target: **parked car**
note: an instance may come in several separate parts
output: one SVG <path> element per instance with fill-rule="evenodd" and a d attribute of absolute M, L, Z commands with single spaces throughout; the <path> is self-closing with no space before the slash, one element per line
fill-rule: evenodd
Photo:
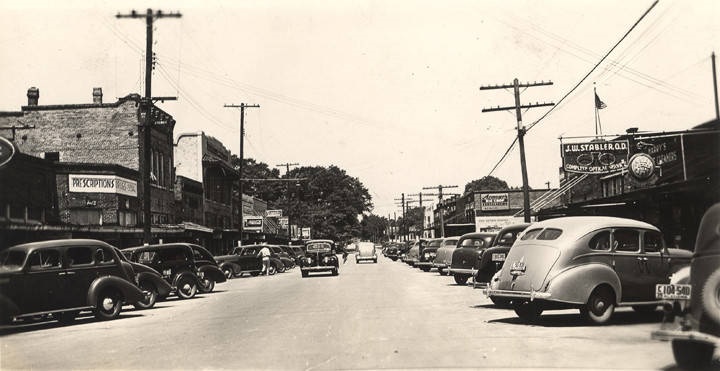
<path fill-rule="evenodd" d="M 667 285 L 657 285 L 656 292 L 658 299 L 670 300 L 671 305 L 667 305 L 665 318 L 661 330 L 653 332 L 653 338 L 661 340 L 670 341 L 674 357 L 678 366 L 684 369 L 710 368 L 716 347 L 720 344 L 720 204 L 716 204 L 707 210 L 700 223 L 693 256 L 690 267 L 686 274 Z"/>
<path fill-rule="evenodd" d="M 458 241 L 460 237 L 449 237 L 442 240 L 439 248 L 437 249 L 435 258 L 433 261 L 433 267 L 437 269 L 440 275 L 447 275 L 448 273 L 447 269 L 452 262 L 452 255 L 457 246 Z"/>
<path fill-rule="evenodd" d="M 405 242 L 398 245 L 398 257 L 401 261 L 405 262 L 408 253 L 414 244 L 414 242 L 410 241 L 406 242 Z"/>
<path fill-rule="evenodd" d="M 292 267 L 299 265 L 299 260 L 301 257 L 302 250 L 298 247 L 296 247 L 297 250 L 293 249 L 293 246 L 285 245 L 279 245 L 279 246 L 288 256 L 290 258 L 293 260 L 293 265 Z"/>
<path fill-rule="evenodd" d="M 145 294 L 145 299 L 133 304 L 134 307 L 139 310 L 153 308 L 159 298 L 166 297 L 172 292 L 172 288 L 157 271 L 150 267 L 142 264 L 133 262 L 127 259 L 119 249 L 115 248 L 118 257 L 129 264 L 131 264 L 135 273 L 135 281 L 137 285 Z"/>
<path fill-rule="evenodd" d="M 220 268 L 227 278 L 235 277 L 239 277 L 244 274 L 248 274 L 252 276 L 258 276 L 263 270 L 262 258 L 258 255 L 261 249 L 266 246 L 271 250 L 270 265 L 268 275 L 273 275 L 282 269 L 284 271 L 284 264 L 273 250 L 270 245 L 263 244 L 261 245 L 254 245 L 240 246 L 233 248 L 232 253 L 228 255 L 216 256 L 215 259 L 218 263 Z"/>
<path fill-rule="evenodd" d="M 437 238 L 428 240 L 424 248 L 421 247 L 418 252 L 419 253 L 417 263 L 416 261 L 415 266 L 425 272 L 429 272 L 433 267 L 433 262 L 435 258 L 437 249 L 440 247 L 443 240 L 443 238 Z"/>
<path fill-rule="evenodd" d="M 482 289 L 486 288 L 491 279 L 502 267 L 508 253 L 515 242 L 519 234 L 523 232 L 530 224 L 528 223 L 523 223 L 505 227 L 499 231 L 491 247 L 485 250 L 476 262 L 474 266 L 473 284 L 474 288 Z M 495 304 L 504 305 L 508 303 L 495 300 Z"/>
<path fill-rule="evenodd" d="M 0 252 L 0 322 L 7 324 L 22 320 L 50 315 L 62 322 L 70 322 L 82 311 L 91 311 L 97 319 L 107 320 L 117 318 L 124 304 L 133 304 L 146 299 L 146 295 L 135 283 L 136 274 L 131 264 L 120 258 L 113 246 L 101 241 L 85 239 L 65 239 L 30 243 L 12 246 Z"/>
<path fill-rule="evenodd" d="M 662 301 L 655 298 L 656 285 L 669 283 L 671 274 L 690 263 L 691 253 L 685 250 L 666 248 L 661 231 L 650 224 L 630 219 L 611 217 L 585 217 L 580 216 L 552 219 L 534 224 L 525 231 L 509 252 L 504 266 L 494 278 L 486 292 L 489 297 L 510 301 L 518 317 L 527 322 L 536 321 L 544 310 L 578 308 L 582 316 L 594 324 L 604 324 L 610 319 L 617 306 L 631 306 L 637 311 L 645 312 L 654 310 Z"/>
<path fill-rule="evenodd" d="M 155 245 L 148 245 L 126 248 L 121 250 L 127 259 L 134 262 L 146 265 L 154 269 L 161 274 L 164 279 L 172 286 L 172 292 L 181 299 L 189 299 L 195 297 L 201 284 L 201 280 L 199 276 L 199 272 L 195 264 L 193 249 L 187 244 L 159 244 Z"/>
<path fill-rule="evenodd" d="M 394 261 L 398 261 L 397 260 L 400 256 L 400 246 L 397 244 L 392 244 L 385 248 L 385 250 L 384 255 Z"/>
<path fill-rule="evenodd" d="M 339 262 L 335 243 L 331 240 L 308 240 L 305 245 L 306 255 L 305 259 L 301 261 L 301 273 L 302 277 L 307 277 L 310 272 L 315 272 L 330 271 L 333 276 L 339 275 Z"/>
<path fill-rule="evenodd" d="M 419 261 L 420 251 L 424 249 L 427 243 L 427 240 L 422 240 L 422 239 L 413 242 L 408 250 L 404 259 L 405 263 L 415 268 L 415 264 Z"/>
<path fill-rule="evenodd" d="M 198 274 L 201 280 L 199 288 L 200 292 L 204 293 L 208 293 L 213 291 L 216 283 L 220 283 L 225 282 L 227 278 L 221 270 L 218 264 L 211 253 L 203 247 L 195 244 L 187 244 L 193 251 L 193 259 L 198 270 Z"/>
<path fill-rule="evenodd" d="M 361 261 L 370 260 L 377 264 L 377 257 L 375 245 L 371 242 L 359 242 L 355 245 L 357 245 L 357 252 L 355 255 L 356 264 Z"/>
<path fill-rule="evenodd" d="M 450 266 L 448 269 L 449 274 L 453 275 L 455 282 L 460 285 L 465 285 L 474 272 L 473 266 L 478 262 L 483 252 L 491 246 L 497 234 L 488 232 L 482 232 L 478 233 L 468 233 L 461 236 L 458 242 L 457 247 L 453 252 Z"/>
<path fill-rule="evenodd" d="M 275 245 L 270 245 L 271 253 L 271 259 L 274 254 L 282 263 L 282 265 L 278 267 L 278 273 L 282 273 L 289 269 L 295 268 L 295 260 L 283 249 L 279 246 Z"/>

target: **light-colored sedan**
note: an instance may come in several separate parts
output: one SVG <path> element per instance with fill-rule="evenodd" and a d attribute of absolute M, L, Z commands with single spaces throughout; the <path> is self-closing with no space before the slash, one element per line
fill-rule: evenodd
<path fill-rule="evenodd" d="M 454 251 L 457 247 L 458 242 L 460 237 L 458 236 L 456 237 L 448 237 L 442 240 L 440 246 L 436 252 L 435 258 L 433 262 L 433 267 L 437 268 L 440 275 L 448 275 L 448 269 L 452 263 L 452 256 Z"/>
<path fill-rule="evenodd" d="M 617 306 L 630 306 L 637 311 L 654 311 L 663 301 L 655 298 L 656 285 L 669 283 L 672 274 L 690 263 L 691 253 L 685 250 L 667 248 L 660 230 L 650 224 L 630 219 L 610 217 L 583 217 L 579 216 L 552 219 L 533 224 L 523 233 L 510 250 L 502 268 L 492 279 L 486 293 L 491 298 L 510 301 L 517 315 L 526 322 L 536 321 L 544 309 L 559 309 L 578 308 L 582 316 L 596 324 L 607 323 Z"/>
<path fill-rule="evenodd" d="M 355 244 L 357 247 L 355 257 L 356 263 L 367 260 L 374 261 L 372 262 L 377 263 L 377 256 L 375 247 L 374 243 L 370 242 L 359 242 Z"/>

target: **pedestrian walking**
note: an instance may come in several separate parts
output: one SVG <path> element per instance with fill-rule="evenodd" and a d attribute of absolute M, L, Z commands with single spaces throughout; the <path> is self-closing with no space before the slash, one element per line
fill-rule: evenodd
<path fill-rule="evenodd" d="M 265 247 L 262 247 L 258 254 L 258 256 L 262 258 L 263 269 L 262 273 L 265 275 L 269 275 L 270 261 L 270 257 L 271 253 L 269 248 L 267 246 L 263 246 Z"/>

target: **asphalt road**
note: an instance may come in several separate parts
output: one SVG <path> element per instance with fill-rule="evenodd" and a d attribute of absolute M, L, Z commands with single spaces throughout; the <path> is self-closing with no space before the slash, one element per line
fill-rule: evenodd
<path fill-rule="evenodd" d="M 399 262 L 393 262 L 381 256 L 378 264 L 364 263 L 356 265 L 352 254 L 336 278 L 319 272 L 303 280 L 298 269 L 268 277 L 239 278 L 217 285 L 215 292 L 184 301 L 171 299 L 148 311 L 137 311 L 128 306 L 119 319 L 105 322 L 83 317 L 68 327 L 51 322 L 0 330 L 0 369 L 329 369 L 508 368 L 675 369 L 670 344 L 650 340 L 650 332 L 659 327 L 661 314 L 639 314 L 620 308 L 609 325 L 597 327 L 584 324 L 575 310 L 545 312 L 538 325 L 521 324 L 512 310 L 498 309 L 476 289 L 455 285 L 451 277 L 443 277 L 434 272 L 425 273 Z"/>

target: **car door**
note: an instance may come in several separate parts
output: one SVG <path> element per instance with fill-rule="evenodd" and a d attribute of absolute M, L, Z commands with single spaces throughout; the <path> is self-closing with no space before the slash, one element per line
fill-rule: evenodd
<path fill-rule="evenodd" d="M 643 255 L 640 246 L 640 231 L 630 228 L 619 228 L 612 231 L 611 238 L 613 262 L 613 266 L 621 284 L 621 300 L 624 302 L 643 301 L 643 287 L 646 281 L 646 275 L 644 267 Z"/>
<path fill-rule="evenodd" d="M 262 260 L 258 256 L 259 251 L 259 247 L 247 247 L 243 249 L 239 258 L 239 262 L 242 271 L 256 271 L 262 269 Z"/>
<path fill-rule="evenodd" d="M 646 286 L 643 292 L 644 296 L 650 301 L 655 300 L 655 285 L 669 283 L 670 268 L 670 260 L 667 251 L 664 246 L 662 234 L 656 231 L 644 231 L 643 236 L 643 245 L 644 258 L 647 280 Z"/>
<path fill-rule="evenodd" d="M 24 281 L 24 289 L 25 295 L 21 296 L 18 304 L 22 313 L 29 313 L 47 311 L 62 308 L 62 287 L 61 282 L 65 275 L 64 271 L 61 264 L 61 251 L 57 248 L 44 248 L 33 251 L 29 257 L 26 277 Z"/>
<path fill-rule="evenodd" d="M 64 291 L 63 299 L 65 308 L 73 308 L 87 306 L 87 294 L 91 284 L 99 275 L 94 266 L 94 248 L 90 246 L 71 246 L 65 249 L 64 259 L 65 275 L 61 283 Z"/>

